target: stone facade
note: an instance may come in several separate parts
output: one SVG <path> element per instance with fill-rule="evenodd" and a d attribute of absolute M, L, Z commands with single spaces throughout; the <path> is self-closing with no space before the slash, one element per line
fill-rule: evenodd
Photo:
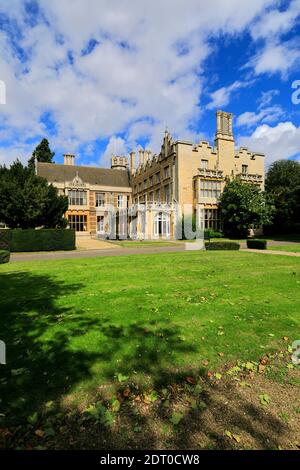
<path fill-rule="evenodd" d="M 51 183 L 58 188 L 59 194 L 68 196 L 69 200 L 69 206 L 65 216 L 69 222 L 69 226 L 79 232 L 85 232 L 105 238 L 109 229 L 109 213 L 112 208 L 117 212 L 122 209 L 127 209 L 131 204 L 131 194 L 130 179 L 128 171 L 128 160 L 124 157 L 118 157 L 113 159 L 111 169 L 104 169 L 91 167 L 79 166 L 74 165 L 74 156 L 66 154 L 64 157 L 64 165 L 50 164 L 37 162 L 36 167 L 36 171 L 38 175 L 46 178 L 50 184 Z"/>
<path fill-rule="evenodd" d="M 216 132 L 214 146 L 205 141 L 195 143 L 178 140 L 174 141 L 170 133 L 166 130 L 160 153 L 153 156 L 150 150 L 139 150 L 138 160 L 135 152 L 130 153 L 130 167 L 127 157 L 112 156 L 111 169 L 75 166 L 73 155 L 65 154 L 65 165 L 37 163 L 37 174 L 41 175 L 58 188 L 61 193 L 69 196 L 69 208 L 66 214 L 71 226 L 80 231 L 85 231 L 105 237 L 110 230 L 108 207 L 114 207 L 117 214 L 118 225 L 117 233 L 122 232 L 122 220 L 123 209 L 128 209 L 127 219 L 130 227 L 122 234 L 134 238 L 172 238 L 176 236 L 176 227 L 183 211 L 185 215 L 196 215 L 199 224 L 204 228 L 219 229 L 220 225 L 218 206 L 218 198 L 223 190 L 227 178 L 238 178 L 247 183 L 253 183 L 264 189 L 264 155 L 244 148 L 236 149 L 232 128 L 232 114 L 218 111 L 216 115 Z"/>
<path fill-rule="evenodd" d="M 223 190 L 227 178 L 239 178 L 243 181 L 256 184 L 262 189 L 264 188 L 264 155 L 244 148 L 235 149 L 235 144 L 232 129 L 232 113 L 217 111 L 217 126 L 214 147 L 204 140 L 196 144 L 179 140 L 174 141 L 170 133 L 166 130 L 160 154 L 151 157 L 151 153 L 140 151 L 138 164 L 135 168 L 135 154 L 131 153 L 131 173 L 132 199 L 134 204 L 150 203 L 159 210 L 161 205 L 169 205 L 170 220 L 168 226 L 171 237 L 175 235 L 176 218 L 178 214 L 178 207 L 187 215 L 196 215 L 203 228 L 212 228 L 216 230 L 220 228 L 220 221 L 218 207 L 218 198 Z M 154 232 L 153 222 L 149 221 L 147 234 L 149 238 L 153 238 Z M 153 218 L 149 213 L 148 219 Z"/>

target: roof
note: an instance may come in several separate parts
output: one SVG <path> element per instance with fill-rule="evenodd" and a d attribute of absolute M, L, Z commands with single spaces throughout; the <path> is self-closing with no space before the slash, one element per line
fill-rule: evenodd
<path fill-rule="evenodd" d="M 69 165 L 49 163 L 37 162 L 37 175 L 47 179 L 48 182 L 52 183 L 59 182 L 57 183 L 71 182 L 77 175 L 86 184 L 117 187 L 130 187 L 129 174 L 127 170 L 101 168 L 97 167 L 73 165 Z"/>

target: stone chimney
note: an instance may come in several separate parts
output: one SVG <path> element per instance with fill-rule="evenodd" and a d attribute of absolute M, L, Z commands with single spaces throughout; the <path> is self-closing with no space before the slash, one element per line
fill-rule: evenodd
<path fill-rule="evenodd" d="M 228 140 L 233 140 L 232 119 L 232 113 L 230 113 L 222 111 L 217 111 L 216 116 L 216 138 L 220 138 Z"/>
<path fill-rule="evenodd" d="M 64 154 L 64 165 L 70 165 L 74 166 L 75 156 L 76 155 L 70 154 Z"/>
<path fill-rule="evenodd" d="M 111 169 L 113 169 L 126 170 L 128 167 L 128 158 L 124 156 L 112 156 L 111 161 Z"/>
<path fill-rule="evenodd" d="M 131 172 L 134 172 L 135 170 L 135 164 L 136 154 L 133 150 L 131 153 L 130 151 L 130 164 Z"/>
<path fill-rule="evenodd" d="M 141 167 L 143 164 L 143 160 L 144 152 L 141 148 L 139 151 L 139 165 L 137 166 Z"/>
<path fill-rule="evenodd" d="M 217 159 L 216 163 L 218 168 L 222 160 L 222 169 L 224 172 L 224 174 L 230 175 L 235 164 L 235 145 L 232 126 L 232 113 L 221 111 L 217 111 L 216 116 L 216 127 L 215 146 L 217 153 Z"/>
<path fill-rule="evenodd" d="M 151 154 L 150 150 L 145 150 L 144 155 L 144 160 L 145 164 L 147 164 L 150 158 L 150 152 Z"/>

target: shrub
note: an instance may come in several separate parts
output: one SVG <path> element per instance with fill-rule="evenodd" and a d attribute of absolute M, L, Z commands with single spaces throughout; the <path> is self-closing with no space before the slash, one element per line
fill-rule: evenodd
<path fill-rule="evenodd" d="M 239 250 L 240 248 L 240 244 L 236 242 L 216 241 L 212 241 L 214 242 L 206 242 L 205 245 L 206 250 Z"/>
<path fill-rule="evenodd" d="M 247 248 L 258 249 L 266 249 L 267 245 L 267 240 L 257 239 L 247 239 Z"/>
<path fill-rule="evenodd" d="M 0 250 L 0 264 L 8 263 L 10 259 L 10 252 L 7 250 Z"/>
<path fill-rule="evenodd" d="M 5 237 L 9 239 L 9 248 L 11 252 L 21 252 L 44 251 L 69 250 L 75 249 L 75 230 L 53 229 L 28 229 L 24 230 L 18 229 L 14 229 L 5 231 L 10 233 Z"/>
<path fill-rule="evenodd" d="M 204 237 L 205 239 L 216 238 L 222 238 L 224 236 L 222 232 L 213 230 L 214 229 L 205 229 L 204 232 Z"/>
<path fill-rule="evenodd" d="M 0 250 L 10 250 L 11 232 L 10 230 L 6 229 L 1 229 L 0 232 Z"/>

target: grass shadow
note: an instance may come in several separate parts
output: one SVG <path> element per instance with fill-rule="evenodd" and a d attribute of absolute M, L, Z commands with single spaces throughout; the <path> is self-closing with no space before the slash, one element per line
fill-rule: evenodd
<path fill-rule="evenodd" d="M 235 447 L 223 434 L 224 429 L 231 427 L 249 434 L 255 446 L 259 448 L 276 448 L 279 439 L 285 428 L 281 422 L 239 394 L 231 383 L 214 389 L 205 371 L 174 368 L 173 356 L 198 351 L 198 345 L 182 340 L 180 327 L 168 320 L 160 321 L 159 325 L 153 320 L 145 322 L 139 319 L 125 326 L 112 324 L 108 315 L 104 318 L 92 318 L 77 306 L 63 307 L 58 300 L 82 289 L 82 284 L 58 282 L 54 277 L 23 272 L 0 273 L 1 338 L 7 345 L 7 365 L 0 368 L 1 412 L 6 415 L 1 418 L 0 427 L 8 428 L 10 433 L 4 445 L 15 448 L 19 447 L 38 446 L 40 437 L 35 435 L 37 426 L 43 430 L 51 425 L 53 434 L 45 437 L 43 443 L 47 448 L 63 449 L 82 448 L 115 449 L 122 448 L 170 448 L 183 449 L 205 447 L 223 449 Z M 101 361 L 101 376 L 107 382 L 112 382 L 117 371 L 124 375 L 124 384 L 116 383 L 114 393 L 120 403 L 121 409 L 116 413 L 111 412 L 111 403 L 100 389 L 105 383 L 99 381 L 95 397 L 114 418 L 110 425 L 100 420 L 88 418 L 75 407 L 68 409 L 61 405 L 61 399 L 75 387 L 89 380 L 97 380 L 97 371 L 94 367 Z M 72 345 L 73 340 L 92 331 L 99 335 L 98 347 L 75 349 Z M 156 390 L 159 397 L 148 404 L 142 396 L 150 390 Z M 195 384 L 186 383 L 187 374 L 196 375 L 201 389 L 197 391 Z M 40 417 L 29 425 L 27 417 L 36 411 Z M 50 401 L 55 403 L 53 414 L 44 411 Z M 180 413 L 180 422 L 174 422 L 174 413 Z"/>

